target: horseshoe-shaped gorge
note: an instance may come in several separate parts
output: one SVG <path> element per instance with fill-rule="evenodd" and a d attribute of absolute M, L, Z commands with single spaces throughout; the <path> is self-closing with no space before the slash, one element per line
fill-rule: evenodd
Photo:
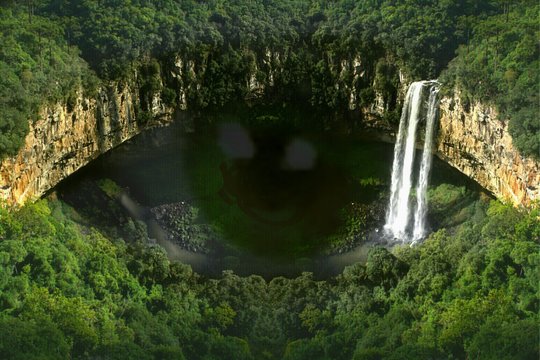
<path fill-rule="evenodd" d="M 176 108 L 165 105 L 157 93 L 151 100 L 151 120 L 142 125 L 136 120 L 137 109 L 141 101 L 138 87 L 135 83 L 130 85 L 112 84 L 101 89 L 97 98 L 78 97 L 75 106 L 69 107 L 65 104 L 60 103 L 42 108 L 37 121 L 31 125 L 29 133 L 17 155 L 3 160 L 0 169 L 1 196 L 10 203 L 22 205 L 27 199 L 37 199 L 61 181 L 102 154 L 150 127 L 166 125 L 178 118 L 189 116 L 188 103 L 182 103 Z M 520 154 L 513 144 L 507 126 L 494 107 L 477 102 L 463 106 L 458 87 L 451 96 L 443 96 L 440 101 L 440 113 L 438 135 L 435 142 L 435 154 L 474 180 L 497 197 L 517 205 L 527 205 L 539 198 L 540 171 L 538 161 Z M 380 120 L 391 106 L 384 101 L 382 94 L 376 94 L 375 101 L 352 115 L 362 119 L 366 128 L 376 130 L 382 136 L 387 135 L 388 140 L 394 138 L 397 131 L 397 125 L 392 126 Z M 361 72 L 361 56 L 348 59 L 339 62 L 342 72 L 354 67 L 354 71 Z M 256 84 L 249 95 L 251 100 L 265 92 L 265 84 Z M 350 100 L 348 111 L 357 109 L 355 90 L 351 88 L 347 94 Z M 396 96 L 402 98 L 409 84 L 404 78 L 398 85 Z M 182 65 L 191 63 L 178 58 L 173 69 L 179 78 L 182 74 Z M 346 88 L 351 84 L 341 84 L 337 78 L 335 83 Z M 268 58 L 280 58 L 277 54 L 269 53 Z M 186 91 L 181 87 L 176 92 L 182 94 Z M 253 74 L 245 74 L 246 78 L 252 79 Z"/>
<path fill-rule="evenodd" d="M 35 0 L 0 3 L 0 358 L 5 359 L 421 359 L 534 359 L 538 358 L 540 228 L 539 7 L 534 1 L 286 0 L 267 1 L 179 0 Z"/>

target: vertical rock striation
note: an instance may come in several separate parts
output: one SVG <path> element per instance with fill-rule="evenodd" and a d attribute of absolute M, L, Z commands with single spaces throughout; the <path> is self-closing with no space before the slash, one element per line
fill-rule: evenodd
<path fill-rule="evenodd" d="M 60 104 L 45 106 L 39 114 L 39 120 L 30 125 L 30 130 L 17 156 L 4 159 L 0 164 L 0 198 L 11 204 L 21 204 L 30 199 L 38 198 L 65 178 L 97 157 L 147 128 L 168 122 L 173 118 L 173 108 L 163 104 L 159 95 L 142 97 L 136 80 L 130 84 L 120 86 L 116 84 L 101 89 L 95 98 L 86 98 L 81 95 L 73 108 Z M 497 112 L 491 107 L 477 103 L 469 107 L 463 105 L 457 95 L 441 99 L 440 125 L 436 142 L 436 154 L 500 198 L 522 205 L 528 205 L 540 197 L 540 166 L 538 161 L 522 157 L 512 144 L 511 138 L 504 123 L 497 118 Z M 400 69 L 394 68 L 399 73 L 396 94 L 390 95 L 384 93 L 384 82 L 378 81 L 372 65 L 358 53 L 346 58 L 325 58 L 331 75 L 335 82 L 334 87 L 344 98 L 342 111 L 350 110 L 367 131 L 387 140 L 395 130 L 394 125 L 384 116 L 399 106 L 411 81 Z M 172 78 L 174 85 L 169 82 L 177 96 L 175 107 L 179 111 L 188 109 L 188 101 L 204 92 L 206 63 L 204 59 L 200 63 L 177 56 L 162 76 Z M 280 91 L 275 88 L 275 82 L 285 71 L 287 54 L 268 50 L 258 58 L 254 57 L 255 66 L 246 77 L 246 100 L 262 98 Z M 149 119 L 142 125 L 136 120 L 140 107 L 146 109 L 144 119 Z"/>
<path fill-rule="evenodd" d="M 512 140 L 507 128 L 507 124 L 499 119 L 497 111 L 492 107 L 477 103 L 466 107 L 460 100 L 458 93 L 451 97 L 445 97 L 441 99 L 440 108 L 440 125 L 437 143 L 437 155 L 494 194 L 497 198 L 505 200 L 517 205 L 530 205 L 533 200 L 540 200 L 540 163 L 530 158 L 523 157 L 513 145 Z"/>
<path fill-rule="evenodd" d="M 143 129 L 171 120 L 172 112 L 162 105 L 158 96 L 153 97 L 149 111 L 153 117 L 148 123 L 141 125 L 136 120 L 136 112 L 139 106 L 138 89 L 127 85 L 119 89 L 117 85 L 100 89 L 97 96 L 91 99 L 79 96 L 75 105 L 71 109 L 66 105 L 57 104 L 44 107 L 39 114 L 38 120 L 31 124 L 23 146 L 15 157 L 7 158 L 0 163 L 0 198 L 11 204 L 22 204 L 26 201 L 38 198 L 68 176 L 102 154 L 137 134 Z"/>

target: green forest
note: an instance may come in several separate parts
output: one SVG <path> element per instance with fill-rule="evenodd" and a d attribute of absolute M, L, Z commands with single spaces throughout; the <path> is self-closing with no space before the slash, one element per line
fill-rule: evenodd
<path fill-rule="evenodd" d="M 210 279 L 193 272 L 189 266 L 169 261 L 161 248 L 146 245 L 140 224 L 127 221 L 120 235 L 107 234 L 89 225 L 85 218 L 64 203 L 56 200 L 42 200 L 15 211 L 0 209 L 0 358 L 8 359 L 285 359 L 536 359 L 538 354 L 540 234 L 539 212 L 519 210 L 485 198 L 473 203 L 461 212 L 459 224 L 433 233 L 421 246 L 401 246 L 389 251 L 382 247 L 371 248 L 365 265 L 357 264 L 347 267 L 341 275 L 326 281 L 316 280 L 310 272 L 295 278 L 276 277 L 269 281 L 255 275 L 242 278 L 227 270 L 217 279 Z M 440 185 L 430 196 L 441 217 L 468 195 L 461 189 Z"/>
<path fill-rule="evenodd" d="M 4 0 L 0 9 L 1 47 L 0 54 L 1 88 L 0 109 L 4 115 L 0 121 L 0 156 L 13 155 L 21 145 L 30 120 L 36 117 L 39 107 L 52 102 L 73 103 L 77 92 L 84 91 L 89 97 L 101 85 L 113 81 L 128 81 L 137 72 L 143 75 L 139 85 L 145 93 L 161 92 L 165 101 L 174 104 L 179 100 L 178 88 L 182 85 L 186 88 L 190 108 L 218 107 L 246 98 L 249 74 L 254 74 L 258 81 L 271 85 L 266 91 L 271 103 L 301 102 L 346 112 L 347 96 L 346 88 L 334 86 L 337 82 L 352 78 L 352 72 L 338 74 L 336 63 L 360 54 L 366 74 L 354 85 L 364 105 L 372 103 L 375 90 L 394 103 L 400 71 L 411 79 L 441 78 L 448 93 L 458 89 L 466 102 L 479 101 L 496 106 L 507 121 L 516 145 L 524 155 L 539 157 L 540 129 L 535 115 L 539 101 L 538 82 L 539 52 L 538 41 L 539 4 L 532 0 L 496 0 L 474 1 L 430 0 L 421 1 L 399 0 L 340 1 L 304 0 L 253 1 L 137 0 L 63 0 L 53 1 L 33 0 L 22 2 Z M 170 78 L 166 70 L 172 66 L 176 55 L 194 62 L 189 70 L 186 60 L 183 79 Z M 281 55 L 278 64 L 263 60 L 269 51 Z M 270 82 L 268 72 L 279 66 Z M 198 86 L 188 86 L 196 81 Z"/>
<path fill-rule="evenodd" d="M 294 277 L 241 276 L 227 269 L 218 278 L 197 273 L 190 266 L 170 259 L 162 246 L 149 244 L 147 224 L 130 218 L 116 202 L 107 212 L 97 209 L 81 211 L 54 193 L 16 208 L 0 201 L 0 359 L 154 359 L 299 360 L 460 359 L 535 360 L 540 352 L 540 203 L 518 208 L 482 194 L 477 196 L 457 185 L 441 184 L 428 187 L 430 218 L 439 227 L 419 245 L 373 246 L 365 262 L 347 266 L 339 275 L 323 280 L 308 271 Z M 538 120 L 540 49 L 540 4 L 531 0 L 273 0 L 26 0 L 0 0 L 0 159 L 18 153 L 30 126 L 47 104 L 62 103 L 73 107 L 78 96 L 96 97 L 102 87 L 135 83 L 143 98 L 157 93 L 171 107 L 179 106 L 184 89 L 189 111 L 212 114 L 250 100 L 250 75 L 266 87 L 263 95 L 252 101 L 287 112 L 290 104 L 308 107 L 312 112 L 334 114 L 348 112 L 348 88 L 335 84 L 352 82 L 354 68 L 340 73 L 336 64 L 359 57 L 366 74 L 354 83 L 362 106 L 370 106 L 378 93 L 391 105 L 387 119 L 397 126 L 400 109 L 398 94 L 401 76 L 409 80 L 440 79 L 444 95 L 458 91 L 465 104 L 480 102 L 497 107 L 522 155 L 540 158 L 540 124 Z M 112 203 L 120 187 L 110 180 L 102 181 L 101 196 Z M 120 226 L 97 226 L 94 219 L 114 218 Z M 147 105 L 142 100 L 138 121 L 147 121 Z M 362 179 L 372 188 L 382 187 L 379 178 Z M 181 58 L 182 77 L 169 75 Z M 259 116 L 258 120 L 280 121 L 276 116 Z"/>

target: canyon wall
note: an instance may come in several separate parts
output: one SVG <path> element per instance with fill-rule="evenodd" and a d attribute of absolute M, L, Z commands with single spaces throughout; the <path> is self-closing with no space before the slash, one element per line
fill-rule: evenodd
<path fill-rule="evenodd" d="M 162 124 L 172 120 L 172 111 L 163 105 L 157 95 L 153 97 L 149 106 L 150 119 L 144 124 L 137 123 L 136 114 L 139 109 L 139 92 L 137 87 L 112 85 L 98 90 L 98 95 L 94 98 L 78 96 L 75 106 L 68 107 L 64 104 L 46 106 L 41 110 L 37 121 L 31 123 L 23 146 L 15 157 L 7 158 L 0 163 L 0 198 L 13 205 L 38 198 L 61 181 L 102 154 L 137 134 L 145 128 Z"/>
<path fill-rule="evenodd" d="M 173 120 L 174 109 L 163 104 L 158 93 L 141 95 L 137 80 L 130 84 L 110 85 L 101 89 L 95 98 L 78 97 L 76 104 L 70 108 L 60 104 L 43 108 L 37 121 L 30 125 L 30 130 L 17 156 L 5 159 L 0 164 L 0 198 L 11 204 L 22 204 L 26 201 L 38 198 L 65 178 L 104 153 L 149 127 L 162 125 Z M 466 108 L 457 96 L 442 98 L 436 154 L 501 199 L 520 205 L 528 205 L 533 201 L 540 198 L 540 166 L 538 162 L 521 156 L 514 147 L 504 122 L 500 121 L 497 112 L 492 108 L 478 103 Z M 332 71 L 338 74 L 334 88 L 346 90 L 349 109 L 366 127 L 388 140 L 396 129 L 384 116 L 393 107 L 398 107 L 410 81 L 399 69 L 399 85 L 392 100 L 375 90 L 371 105 L 363 103 L 355 85 L 362 81 L 376 84 L 377 80 L 364 64 L 360 54 L 349 59 L 332 61 Z M 193 61 L 177 58 L 167 74 L 176 80 L 177 110 L 187 109 L 187 92 L 200 92 L 203 85 L 204 66 L 196 67 Z M 246 82 L 249 89 L 246 101 L 263 96 L 279 73 L 283 56 L 269 52 L 260 62 L 259 72 L 263 67 L 266 72 L 266 82 L 259 82 L 253 74 L 246 74 Z M 137 115 L 145 107 L 144 125 Z"/>
<path fill-rule="evenodd" d="M 540 163 L 530 158 L 523 157 L 513 145 L 507 126 L 507 122 L 501 121 L 495 108 L 477 102 L 469 106 L 464 106 L 457 94 L 452 97 L 442 97 L 440 105 L 440 122 L 437 141 L 437 155 L 442 159 L 468 176 L 502 200 L 508 201 L 516 205 L 528 205 L 535 200 L 540 200 Z"/>

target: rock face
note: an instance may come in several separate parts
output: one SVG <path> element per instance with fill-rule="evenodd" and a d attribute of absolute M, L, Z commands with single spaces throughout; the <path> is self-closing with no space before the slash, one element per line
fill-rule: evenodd
<path fill-rule="evenodd" d="M 497 111 L 494 107 L 477 102 L 466 106 L 461 101 L 458 88 L 452 96 L 443 97 L 440 102 L 440 111 L 438 133 L 435 145 L 435 155 L 475 181 L 499 199 L 513 204 L 517 206 L 529 206 L 535 201 L 540 201 L 540 162 L 536 160 L 522 156 L 514 146 L 507 127 L 507 123 L 501 120 Z M 385 141 L 394 141 L 398 129 L 381 120 L 387 107 L 378 93 L 376 101 L 370 108 L 364 109 L 365 127 L 377 131 L 376 138 Z M 398 90 L 398 97 L 402 103 L 410 81 L 402 77 L 400 72 L 400 84 Z M 418 143 L 417 147 L 422 147 L 424 143 Z"/>
<path fill-rule="evenodd" d="M 437 155 L 491 192 L 498 198 L 512 203 L 516 205 L 528 205 L 535 200 L 540 200 L 540 165 L 538 161 L 521 156 L 514 146 L 506 124 L 498 118 L 498 112 L 492 107 L 477 103 L 465 107 L 458 95 L 454 96 L 441 98 L 440 107 L 440 124 L 437 142 Z"/>
<path fill-rule="evenodd" d="M 140 89 L 135 85 L 122 85 L 114 84 L 100 90 L 98 96 L 91 99 L 80 96 L 72 108 L 59 104 L 42 109 L 39 120 L 32 124 L 23 146 L 17 156 L 3 160 L 0 164 L 0 199 L 4 199 L 9 204 L 21 204 L 28 200 L 38 198 L 65 178 L 97 157 L 147 128 L 172 121 L 173 109 L 164 105 L 158 95 L 141 97 Z M 519 205 L 528 205 L 533 201 L 540 198 L 540 164 L 536 161 L 522 157 L 514 147 L 504 122 L 500 121 L 496 112 L 493 108 L 477 103 L 469 107 L 464 106 L 457 95 L 441 99 L 440 127 L 437 142 L 437 155 L 493 193 L 497 197 Z M 387 96 L 374 90 L 374 97 L 370 104 L 362 103 L 356 85 L 360 82 L 371 83 L 374 89 L 376 81 L 359 54 L 347 59 L 333 59 L 329 64 L 331 71 L 336 74 L 335 89 L 343 89 L 347 97 L 348 107 L 362 122 L 365 128 L 383 139 L 389 140 L 395 129 L 383 116 L 397 104 L 394 98 L 392 106 Z M 187 92 L 198 92 L 201 88 L 205 65 L 201 65 L 196 69 L 195 62 L 177 57 L 169 75 L 177 81 L 178 111 L 187 109 Z M 246 100 L 262 96 L 273 84 L 274 79 L 283 70 L 282 65 L 287 55 L 267 51 L 256 69 L 266 73 L 266 82 L 260 82 L 254 74 L 246 74 L 248 93 Z M 399 85 L 397 89 L 397 103 L 404 97 L 409 81 L 405 74 L 399 71 Z M 140 124 L 136 119 L 141 107 L 146 109 L 145 115 L 146 123 Z"/>
<path fill-rule="evenodd" d="M 75 105 L 71 109 L 66 105 L 47 106 L 41 110 L 38 120 L 31 124 L 23 146 L 15 157 L 4 159 L 0 164 L 0 198 L 5 200 L 8 204 L 22 204 L 26 201 L 38 198 L 68 176 L 102 154 L 137 134 L 143 129 L 169 121 L 172 116 L 172 111 L 163 106 L 157 95 L 152 99 L 149 111 L 152 119 L 142 125 L 136 121 L 136 112 L 139 106 L 138 89 L 126 85 L 121 88 L 111 86 L 98 90 L 98 95 L 92 99 L 79 96 Z"/>

